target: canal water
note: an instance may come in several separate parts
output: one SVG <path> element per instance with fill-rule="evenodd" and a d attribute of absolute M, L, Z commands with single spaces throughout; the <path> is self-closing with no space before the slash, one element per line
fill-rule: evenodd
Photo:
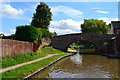
<path fill-rule="evenodd" d="M 39 73 L 31 77 L 32 78 L 119 78 L 119 74 L 120 70 L 119 69 L 120 65 L 119 65 L 120 60 L 118 59 L 110 59 L 104 56 L 91 54 L 92 55 L 83 55 L 75 54 L 77 55 L 70 56 L 65 58 L 50 66 L 44 70 L 39 72 Z"/>

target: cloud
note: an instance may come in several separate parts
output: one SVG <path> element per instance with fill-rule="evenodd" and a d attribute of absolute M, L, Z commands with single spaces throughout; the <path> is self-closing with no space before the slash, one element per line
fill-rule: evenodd
<path fill-rule="evenodd" d="M 72 29 L 67 29 L 63 30 L 56 28 L 49 28 L 50 32 L 54 32 L 54 31 L 59 35 L 61 35 L 73 33 L 80 33 L 80 31 L 78 32 L 70 30 Z"/>
<path fill-rule="evenodd" d="M 98 20 L 102 20 L 106 22 L 108 24 L 112 22 L 110 21 L 118 21 L 118 18 L 109 18 L 105 17 L 102 17 L 98 18 Z"/>
<path fill-rule="evenodd" d="M 0 6 L 0 15 L 2 15 L 4 17 L 13 17 L 24 13 L 25 12 L 21 9 L 17 9 L 8 4 L 3 4 L 1 5 Z"/>
<path fill-rule="evenodd" d="M 89 8 L 92 9 L 103 9 L 101 8 Z"/>
<path fill-rule="evenodd" d="M 64 34 L 75 33 L 80 33 L 81 31 L 80 32 L 81 29 L 80 24 L 84 22 L 82 21 L 75 21 L 71 19 L 67 19 L 65 20 L 55 21 L 51 21 L 50 28 L 49 27 L 50 32 L 54 32 L 54 31 L 60 35 Z"/>
<path fill-rule="evenodd" d="M 10 36 L 12 34 L 5 34 L 7 33 L 3 34 L 6 36 Z"/>
<path fill-rule="evenodd" d="M 32 19 L 29 19 L 28 22 L 31 23 Z"/>
<path fill-rule="evenodd" d="M 67 6 L 58 6 L 54 7 L 51 7 L 51 10 L 53 14 L 61 15 L 58 13 L 62 13 L 66 15 L 74 18 L 78 17 L 82 17 L 80 16 L 84 13 L 83 12 L 72 8 Z"/>
<path fill-rule="evenodd" d="M 73 33 L 80 33 L 81 32 L 81 28 L 80 24 L 84 23 L 82 22 L 84 21 L 75 21 L 71 19 L 67 19 L 65 20 L 55 21 L 51 21 L 50 26 L 49 28 L 50 32 L 54 32 L 58 33 L 58 35 L 68 34 Z M 98 18 L 98 20 L 102 20 L 106 22 L 108 24 L 112 22 L 110 21 L 118 21 L 118 18 L 109 18 L 105 17 L 102 17 Z"/>
<path fill-rule="evenodd" d="M 105 11 L 98 11 L 100 10 L 96 11 L 96 12 L 100 13 L 109 14 L 109 12 Z"/>
<path fill-rule="evenodd" d="M 15 33 L 16 31 L 16 29 L 10 29 L 11 34 L 12 33 Z"/>

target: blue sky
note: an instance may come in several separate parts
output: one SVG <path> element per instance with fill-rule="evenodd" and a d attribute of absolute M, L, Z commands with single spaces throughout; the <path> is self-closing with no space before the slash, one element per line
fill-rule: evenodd
<path fill-rule="evenodd" d="M 77 33 L 81 32 L 80 29 L 81 29 L 80 24 L 82 24 L 85 18 L 86 19 L 97 19 L 106 21 L 107 24 L 111 22 L 109 21 L 114 21 L 118 20 L 118 3 L 116 2 L 45 2 L 51 9 L 51 11 L 53 14 L 51 23 L 49 27 L 49 30 L 52 32 L 56 31 L 59 35 L 73 33 Z M 0 31 L 0 33 L 3 33 L 7 35 L 16 33 L 15 32 L 15 30 L 16 26 L 21 25 L 26 25 L 30 24 L 30 22 L 32 18 L 34 11 L 35 13 L 36 6 L 40 3 L 38 2 L 4 2 L 1 6 L 0 4 L 0 9 L 1 9 L 0 13 L 2 20 L 2 31 Z"/>

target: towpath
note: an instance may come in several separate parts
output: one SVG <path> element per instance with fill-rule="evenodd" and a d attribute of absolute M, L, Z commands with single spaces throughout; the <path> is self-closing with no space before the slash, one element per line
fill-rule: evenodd
<path fill-rule="evenodd" d="M 24 65 L 30 64 L 44 59 L 51 57 L 55 55 L 58 55 L 56 54 L 48 54 L 47 56 L 34 60 L 23 63 L 17 65 L 11 66 L 6 68 L 0 69 L 0 73 L 2 73 L 6 71 L 14 69 Z"/>

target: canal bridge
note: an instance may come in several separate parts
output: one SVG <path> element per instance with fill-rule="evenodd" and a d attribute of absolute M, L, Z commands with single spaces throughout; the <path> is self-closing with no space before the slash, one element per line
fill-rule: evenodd
<path fill-rule="evenodd" d="M 94 43 L 95 49 L 95 53 L 101 53 L 99 54 L 104 53 L 112 53 L 115 51 L 113 50 L 115 46 L 114 45 L 114 40 L 112 40 L 114 36 L 115 35 L 105 34 L 91 33 L 79 33 L 75 34 L 69 34 L 57 36 L 52 37 L 51 43 L 52 41 L 52 47 L 63 51 L 67 51 L 68 48 L 70 44 L 74 43 L 72 42 L 81 41 L 87 41 L 92 43 L 93 45 Z"/>

